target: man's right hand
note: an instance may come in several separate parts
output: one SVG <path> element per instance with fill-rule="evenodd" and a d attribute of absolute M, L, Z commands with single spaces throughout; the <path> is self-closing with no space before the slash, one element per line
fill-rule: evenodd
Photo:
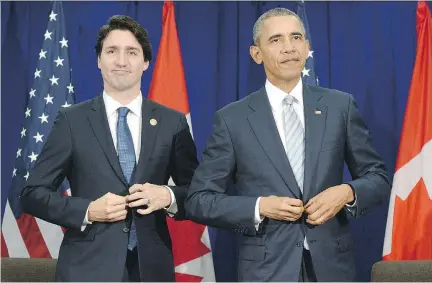
<path fill-rule="evenodd" d="M 268 196 L 270 197 L 261 197 L 260 201 L 259 208 L 260 215 L 269 218 L 277 220 L 288 221 L 294 221 L 298 220 L 301 216 L 304 210 L 303 204 L 302 200 L 286 197 Z"/>
<path fill-rule="evenodd" d="M 96 200 L 91 202 L 88 209 L 88 220 L 91 222 L 95 221 L 102 222 L 114 222 L 122 220 L 126 218 L 127 213 L 126 198 L 122 196 L 117 195 L 110 193 L 108 193 Z"/>

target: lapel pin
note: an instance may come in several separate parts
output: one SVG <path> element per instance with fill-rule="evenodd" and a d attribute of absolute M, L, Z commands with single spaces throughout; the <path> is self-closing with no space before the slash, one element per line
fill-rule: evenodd
<path fill-rule="evenodd" d="M 150 121 L 150 125 L 155 126 L 157 125 L 157 120 L 155 119 L 151 119 Z"/>
<path fill-rule="evenodd" d="M 317 115 L 321 115 L 322 114 L 321 110 L 315 110 L 315 114 Z"/>

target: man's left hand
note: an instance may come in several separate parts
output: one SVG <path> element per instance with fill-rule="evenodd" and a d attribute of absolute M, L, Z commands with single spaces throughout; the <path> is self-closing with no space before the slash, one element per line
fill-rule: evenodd
<path fill-rule="evenodd" d="M 146 215 L 158 210 L 162 209 L 171 205 L 171 195 L 168 189 L 163 186 L 155 185 L 148 183 L 142 184 L 136 184 L 129 188 L 130 195 L 126 196 L 126 201 L 129 207 L 137 207 L 147 205 L 147 209 L 137 209 L 137 212 L 143 215 Z"/>
<path fill-rule="evenodd" d="M 333 217 L 342 209 L 344 205 L 353 201 L 354 199 L 354 195 L 353 191 L 350 186 L 346 184 L 342 184 L 337 186 L 331 187 L 325 190 L 313 198 L 309 200 L 305 207 L 305 211 L 308 215 L 307 222 L 313 225 L 320 225 L 324 223 Z"/>

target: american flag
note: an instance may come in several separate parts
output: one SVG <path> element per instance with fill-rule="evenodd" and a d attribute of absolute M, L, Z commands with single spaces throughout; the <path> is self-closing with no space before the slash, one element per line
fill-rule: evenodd
<path fill-rule="evenodd" d="M 38 56 L 37 66 L 33 75 L 33 87 L 28 91 L 27 106 L 24 114 L 25 118 L 20 134 L 21 138 L 16 153 L 16 158 L 13 170 L 11 174 L 12 180 L 8 193 L 8 198 L 5 209 L 2 226 L 2 257 L 24 257 L 57 258 L 60 245 L 63 238 L 63 232 L 62 228 L 22 212 L 20 205 L 19 197 L 21 190 L 24 186 L 30 171 L 42 149 L 49 134 L 58 111 L 62 107 L 67 107 L 74 103 L 74 88 L 71 81 L 71 70 L 69 66 L 68 42 L 66 34 L 62 3 L 54 0 L 51 12 L 47 16 L 47 27 L 43 37 L 43 43 Z M 69 194 L 68 185 L 66 179 L 58 190 L 60 194 Z"/>
<path fill-rule="evenodd" d="M 318 77 L 315 72 L 314 59 L 314 54 L 311 35 L 307 18 L 306 13 L 305 1 L 299 1 L 297 4 L 296 13 L 300 18 L 303 22 L 306 34 L 306 38 L 309 42 L 310 46 L 310 50 L 307 58 L 305 66 L 302 72 L 302 77 L 303 83 L 311 85 L 319 85 Z"/>

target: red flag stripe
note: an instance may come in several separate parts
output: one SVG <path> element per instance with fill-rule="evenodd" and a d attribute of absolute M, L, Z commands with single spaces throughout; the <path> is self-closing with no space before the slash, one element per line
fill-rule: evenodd
<path fill-rule="evenodd" d="M 17 223 L 21 234 L 29 254 L 31 258 L 35 257 L 36 258 L 51 258 L 51 256 L 44 239 L 41 233 L 38 225 L 35 218 L 29 214 L 23 213 L 20 218 L 17 219 Z"/>
<path fill-rule="evenodd" d="M 9 255 L 6 243 L 5 242 L 3 235 L 3 233 L 0 234 L 1 238 L 1 257 L 9 257 Z"/>

